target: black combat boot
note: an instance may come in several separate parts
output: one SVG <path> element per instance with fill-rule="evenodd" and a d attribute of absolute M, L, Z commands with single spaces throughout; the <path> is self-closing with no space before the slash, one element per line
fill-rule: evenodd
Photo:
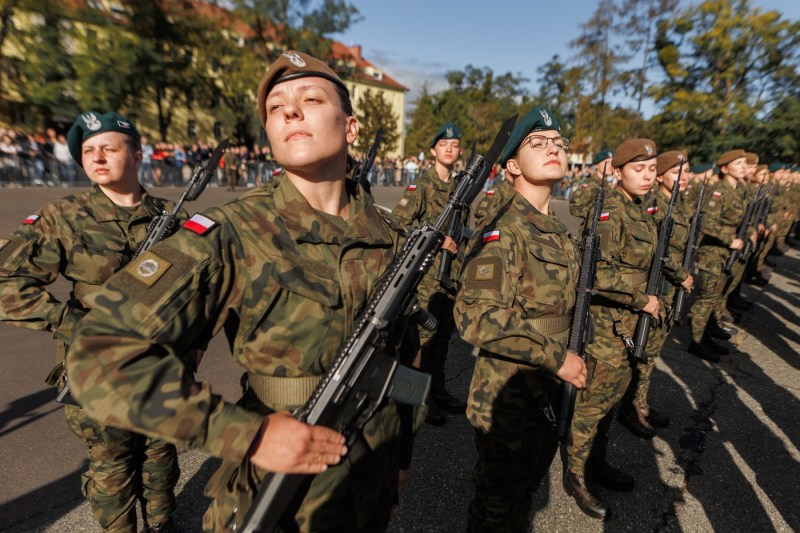
<path fill-rule="evenodd" d="M 427 411 L 425 419 L 425 423 L 434 426 L 439 427 L 445 424 L 447 419 L 446 415 L 435 403 L 429 402 L 427 406 Z"/>
<path fill-rule="evenodd" d="M 455 397 L 447 391 L 445 384 L 445 374 L 444 367 L 431 369 L 432 378 L 430 398 L 439 408 L 452 413 L 464 413 L 466 408 L 466 402 Z"/>
<path fill-rule="evenodd" d="M 605 502 L 591 493 L 588 487 L 584 476 L 579 476 L 568 470 L 564 478 L 563 485 L 567 494 L 574 498 L 579 508 L 587 515 L 593 518 L 604 519 L 608 512 L 608 507 Z"/>
<path fill-rule="evenodd" d="M 704 360 L 714 363 L 719 362 L 720 358 L 716 351 L 709 346 L 709 343 L 714 344 L 705 335 L 699 344 L 691 340 L 688 348 L 688 352 Z M 713 346 L 720 348 L 717 344 Z"/>
<path fill-rule="evenodd" d="M 758 286 L 764 286 L 768 284 L 769 280 L 760 273 L 762 272 L 756 272 L 755 274 L 747 278 L 745 282 Z"/>
<path fill-rule="evenodd" d="M 741 297 L 736 297 L 732 295 L 728 300 L 727 307 L 734 311 L 746 311 L 750 309 L 753 303 L 747 301 Z"/>
<path fill-rule="evenodd" d="M 610 490 L 618 492 L 629 492 L 633 490 L 635 483 L 634 478 L 626 473 L 611 466 L 606 460 L 607 438 L 596 438 L 593 444 L 586 466 L 588 476 L 591 482 Z"/>
<path fill-rule="evenodd" d="M 655 435 L 655 430 L 650 424 L 646 417 L 646 413 L 641 409 L 635 400 L 631 399 L 623 398 L 622 404 L 619 413 L 618 418 L 621 424 L 629 430 L 634 435 L 646 440 L 652 439 Z"/>
<path fill-rule="evenodd" d="M 729 332 L 721 327 L 717 322 L 715 318 L 712 314 L 708 322 L 706 330 L 707 333 L 710 337 L 722 340 L 729 340 L 733 337 Z"/>
<path fill-rule="evenodd" d="M 148 527 L 145 531 L 148 533 L 177 533 L 177 528 L 172 520 L 168 518 L 167 520 L 153 524 L 148 525 Z"/>

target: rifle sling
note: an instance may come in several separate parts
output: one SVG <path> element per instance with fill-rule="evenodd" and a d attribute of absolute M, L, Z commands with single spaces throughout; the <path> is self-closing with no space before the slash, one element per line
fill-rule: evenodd
<path fill-rule="evenodd" d="M 276 406 L 300 406 L 306 403 L 314 390 L 324 375 L 296 377 L 294 378 L 263 375 L 247 373 L 248 386 L 265 406 L 272 408 Z"/>

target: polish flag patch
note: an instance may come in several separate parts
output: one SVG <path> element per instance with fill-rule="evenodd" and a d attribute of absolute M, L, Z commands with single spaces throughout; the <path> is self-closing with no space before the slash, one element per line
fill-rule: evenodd
<path fill-rule="evenodd" d="M 486 191 L 486 196 L 493 196 L 495 193 L 494 189 L 490 189 Z"/>
<path fill-rule="evenodd" d="M 413 184 L 412 184 L 407 187 L 408 192 L 409 191 L 415 191 L 417 189 L 417 185 Z"/>
<path fill-rule="evenodd" d="M 647 208 L 647 213 L 652 215 L 653 214 L 657 213 L 659 210 L 657 206 L 651 206 Z"/>
<path fill-rule="evenodd" d="M 712 193 L 712 197 L 717 198 L 721 197 L 722 195 L 722 193 L 717 191 L 715 191 Z"/>
<path fill-rule="evenodd" d="M 31 225 L 35 223 L 40 219 L 40 215 L 30 215 L 24 219 L 22 223 L 26 225 Z"/>
<path fill-rule="evenodd" d="M 482 243 L 486 243 L 500 240 L 500 230 L 494 230 L 486 232 L 482 235 Z"/>
<path fill-rule="evenodd" d="M 587 183 L 583 183 L 582 185 L 581 183 L 581 188 L 588 188 L 588 184 Z"/>
<path fill-rule="evenodd" d="M 194 214 L 188 221 L 183 224 L 183 227 L 199 235 L 204 235 L 218 223 L 200 214 Z"/>
<path fill-rule="evenodd" d="M 608 220 L 610 215 L 609 212 L 602 212 L 599 217 L 598 220 L 600 221 L 604 221 Z"/>
<path fill-rule="evenodd" d="M 281 167 L 279 167 L 272 171 L 272 176 L 277 176 L 283 172 L 283 168 Z"/>

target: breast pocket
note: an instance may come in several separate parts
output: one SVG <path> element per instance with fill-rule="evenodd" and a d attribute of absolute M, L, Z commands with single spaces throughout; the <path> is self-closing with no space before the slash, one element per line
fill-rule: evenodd
<path fill-rule="evenodd" d="M 101 230 L 95 230 L 77 233 L 68 254 L 68 264 L 65 271 L 66 275 L 70 278 L 92 284 L 100 284 L 107 280 L 130 260 L 131 256 L 127 241 L 121 239 L 119 234 Z"/>
<path fill-rule="evenodd" d="M 629 224 L 625 229 L 628 233 L 628 237 L 620 255 L 621 261 L 627 265 L 644 269 L 648 269 L 655 249 L 655 238 L 654 229 L 647 224 L 642 222 Z"/>
<path fill-rule="evenodd" d="M 570 261 L 563 249 L 559 248 L 554 245 L 547 245 L 537 242 L 529 245 L 529 251 L 531 262 L 526 270 L 526 278 L 520 286 L 519 296 L 522 304 L 526 309 L 556 313 L 564 306 L 565 299 L 574 298 L 565 294 L 565 288 L 569 279 Z"/>

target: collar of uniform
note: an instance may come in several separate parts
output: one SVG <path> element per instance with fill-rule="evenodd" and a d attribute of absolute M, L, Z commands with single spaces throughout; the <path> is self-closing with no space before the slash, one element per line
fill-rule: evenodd
<path fill-rule="evenodd" d="M 446 182 L 442 181 L 439 177 L 434 166 L 424 171 L 420 177 L 423 180 L 431 184 L 433 188 L 439 191 L 449 191 L 453 181 L 452 175 L 450 181 Z"/>
<path fill-rule="evenodd" d="M 520 194 L 515 194 L 513 198 L 514 205 L 526 219 L 538 229 L 541 233 L 561 233 L 565 231 L 564 227 L 554 215 L 555 214 L 551 206 L 547 214 L 543 213 L 537 209 L 526 199 Z"/>
<path fill-rule="evenodd" d="M 310 227 L 309 221 L 319 219 L 315 211 L 287 177 L 282 176 L 275 185 L 275 201 L 291 238 L 297 242 L 320 243 L 339 243 L 341 232 L 327 227 L 327 223 L 321 225 L 317 221 Z M 375 207 L 373 206 L 369 195 L 364 193 L 363 189 L 358 188 L 352 180 L 346 180 L 346 184 L 350 211 L 350 215 L 344 240 L 359 240 L 378 245 L 392 243 L 391 237 Z"/>
<path fill-rule="evenodd" d="M 125 220 L 131 217 L 128 215 L 122 215 L 116 205 L 103 192 L 98 185 L 94 184 L 90 193 L 90 200 L 96 221 L 105 222 Z M 141 187 L 142 196 L 142 200 L 139 207 L 143 209 L 140 215 L 154 216 L 160 214 L 160 209 L 155 203 L 154 199 Z M 140 216 L 138 211 L 135 216 Z"/>

